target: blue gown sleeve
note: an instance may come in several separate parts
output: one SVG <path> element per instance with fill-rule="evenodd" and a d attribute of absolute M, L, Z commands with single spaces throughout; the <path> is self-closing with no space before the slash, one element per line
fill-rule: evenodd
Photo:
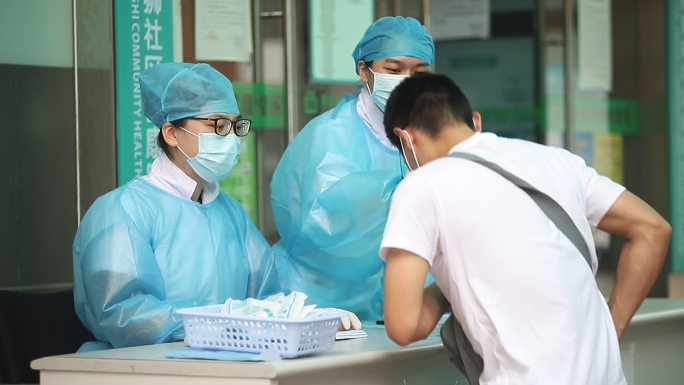
<path fill-rule="evenodd" d="M 131 223 L 119 223 L 105 229 L 97 236 L 91 240 L 83 250 L 81 262 L 85 301 L 82 309 L 77 308 L 80 317 L 88 319 L 85 323 L 91 330 L 98 340 L 108 341 L 114 348 L 160 343 L 183 338 L 182 320 L 173 313 L 178 308 L 193 306 L 193 301 L 180 299 L 160 300 L 164 295 L 163 278 L 159 270 L 149 241 L 145 240 Z"/>
<path fill-rule="evenodd" d="M 294 259 L 313 250 L 321 250 L 330 255 L 348 259 L 361 259 L 372 255 L 377 260 L 375 264 L 369 261 L 364 265 L 372 265 L 375 270 L 382 264 L 377 254 L 389 206 L 390 197 L 399 180 L 400 160 L 397 154 L 387 155 L 383 149 L 368 150 L 368 139 L 361 130 L 369 130 L 355 121 L 335 122 L 326 117 L 320 117 L 309 124 L 288 147 L 275 172 L 271 185 L 272 203 L 276 225 L 282 240 Z M 389 165 L 376 164 L 377 158 L 390 158 Z M 346 125 L 340 131 L 329 126 Z M 341 273 L 338 266 L 327 266 Z M 349 265 L 345 267 L 354 270 L 359 266 Z"/>

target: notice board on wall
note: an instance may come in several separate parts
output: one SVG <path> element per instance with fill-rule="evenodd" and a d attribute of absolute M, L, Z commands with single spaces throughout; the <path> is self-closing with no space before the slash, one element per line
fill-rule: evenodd
<path fill-rule="evenodd" d="M 374 0 L 311 0 L 309 4 L 310 40 L 311 49 L 310 53 L 311 83 L 356 83 L 359 78 L 356 72 L 352 52 L 365 31 L 374 19 Z"/>

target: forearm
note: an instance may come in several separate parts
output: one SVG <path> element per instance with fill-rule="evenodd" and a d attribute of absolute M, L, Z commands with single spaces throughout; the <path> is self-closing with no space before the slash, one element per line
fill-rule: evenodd
<path fill-rule="evenodd" d="M 101 313 L 98 322 L 98 327 L 107 337 L 109 343 L 115 348 L 133 346 L 153 344 L 167 342 L 179 338 L 183 330 L 180 316 L 175 315 L 175 309 L 191 306 L 190 304 L 173 301 L 160 301 L 149 295 L 134 296 L 131 301 L 125 301 L 115 305 L 112 309 Z"/>
<path fill-rule="evenodd" d="M 609 301 L 609 306 L 619 339 L 621 338 L 632 317 L 648 294 L 659 274 L 667 255 L 672 229 L 668 222 L 646 203 L 629 191 L 624 191 L 613 204 L 598 224 L 598 228 L 624 238 L 625 242 L 620 254 L 615 283 Z"/>
<path fill-rule="evenodd" d="M 434 329 L 441 317 L 446 311 L 449 305 L 448 302 L 441 292 L 441 291 L 434 283 L 425 289 L 423 296 L 422 308 L 420 314 L 417 327 L 411 342 L 425 339 Z"/>
<path fill-rule="evenodd" d="M 144 292 L 148 290 L 158 293 L 152 286 L 151 280 L 144 281 L 134 276 L 118 272 L 106 271 L 89 273 L 85 279 L 86 284 L 85 291 L 87 300 L 84 317 L 94 323 L 91 329 L 97 338 L 108 342 L 114 347 L 120 347 L 153 344 L 168 341 L 174 334 L 182 330 L 181 319 L 174 311 L 179 308 L 194 306 L 193 301 L 180 299 L 168 299 L 160 300 L 158 296 Z"/>
<path fill-rule="evenodd" d="M 386 331 L 389 337 L 399 345 L 406 345 L 412 342 L 427 337 L 432 331 L 448 305 L 437 285 L 433 284 L 426 288 L 424 286 L 429 267 L 427 262 L 413 253 L 398 249 L 390 249 L 387 258 L 384 285 L 384 315 Z"/>
<path fill-rule="evenodd" d="M 619 339 L 623 335 L 631 319 L 643 301 L 648 295 L 660 272 L 666 257 L 669 243 L 669 233 L 665 231 L 648 239 L 638 239 L 626 242 L 621 252 L 618 265 L 615 284 L 609 300 L 609 306 Z"/>

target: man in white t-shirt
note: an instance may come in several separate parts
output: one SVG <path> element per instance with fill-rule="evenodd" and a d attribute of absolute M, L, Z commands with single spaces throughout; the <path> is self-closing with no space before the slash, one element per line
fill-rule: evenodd
<path fill-rule="evenodd" d="M 384 316 L 388 336 L 402 346 L 428 336 L 449 305 L 473 348 L 484 364 L 479 380 L 480 384 L 625 384 L 618 341 L 636 310 L 649 292 L 665 260 L 671 233 L 670 225 L 644 201 L 586 165 L 582 159 L 565 150 L 481 132 L 481 114 L 472 111 L 467 98 L 447 76 L 428 74 L 405 79 L 393 92 L 387 104 L 384 120 L 387 135 L 402 152 L 411 170 L 394 193 L 380 252 L 386 264 Z M 471 153 L 496 164 L 550 196 L 563 207 L 576 226 L 590 251 L 591 267 L 578 249 L 523 190 L 496 172 L 473 161 L 445 156 L 454 152 Z M 617 271 L 616 284 L 607 304 L 593 278 L 597 268 L 592 226 L 625 238 Z M 428 270 L 433 274 L 436 283 L 423 289 Z"/>

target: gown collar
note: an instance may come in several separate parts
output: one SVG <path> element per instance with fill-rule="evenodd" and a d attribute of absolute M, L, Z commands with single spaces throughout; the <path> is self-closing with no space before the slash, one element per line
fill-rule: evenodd
<path fill-rule="evenodd" d="M 161 189 L 172 194 L 183 198 L 190 199 L 198 183 L 186 174 L 162 152 L 154 161 L 151 166 L 149 173 L 142 178 Z M 218 182 L 206 182 L 202 192 L 202 203 L 206 204 L 216 199 L 220 191 Z"/>
<path fill-rule="evenodd" d="M 391 149 L 395 149 L 393 145 L 387 137 L 386 134 L 383 122 L 383 113 L 377 106 L 365 87 L 362 87 L 360 91 L 357 103 L 357 112 L 363 121 L 383 145 Z"/>

